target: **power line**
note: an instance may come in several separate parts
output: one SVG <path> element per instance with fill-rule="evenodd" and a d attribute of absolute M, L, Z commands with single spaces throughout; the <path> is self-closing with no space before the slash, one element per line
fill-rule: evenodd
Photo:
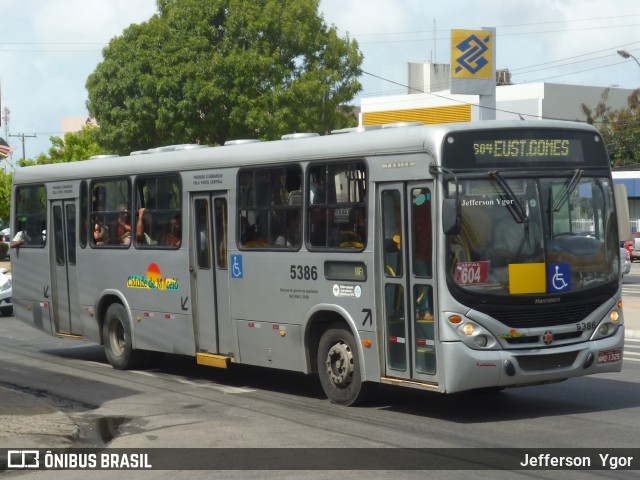
<path fill-rule="evenodd" d="M 23 155 L 22 154 L 22 158 L 24 161 L 26 157 L 25 146 L 25 138 L 36 138 L 36 134 L 26 135 L 28 134 L 21 133 L 19 134 L 12 134 L 8 136 L 12 137 L 16 137 L 21 138 Z"/>
<path fill-rule="evenodd" d="M 634 24 L 585 27 L 569 29 L 552 30 L 530 31 L 507 33 L 503 33 L 497 32 L 495 36 L 497 38 L 527 35 L 534 35 L 554 33 L 562 33 L 583 31 L 598 30 L 617 28 L 627 28 L 640 26 L 639 22 Z M 424 38 L 406 39 L 398 40 L 390 40 L 362 41 L 358 43 L 362 45 L 367 45 L 383 43 L 406 43 L 430 41 L 431 38 L 426 37 Z M 451 39 L 450 35 L 435 39 L 439 41 L 447 41 Z M 434 33 L 426 31 L 422 33 Z M 378 34 L 382 36 L 386 34 Z"/>
<path fill-rule="evenodd" d="M 541 25 L 563 23 L 581 22 L 585 21 L 604 20 L 623 18 L 627 19 L 633 17 L 639 17 L 640 13 L 638 14 L 633 14 L 614 16 L 583 19 L 553 20 L 555 21 L 536 22 L 495 26 L 495 28 L 512 28 L 517 27 Z M 418 34 L 425 33 L 433 34 L 434 32 L 449 32 L 449 30 L 443 29 L 437 30 L 427 30 L 408 32 L 388 32 L 382 33 L 360 34 L 354 34 L 354 36 L 365 36 L 388 35 Z"/>

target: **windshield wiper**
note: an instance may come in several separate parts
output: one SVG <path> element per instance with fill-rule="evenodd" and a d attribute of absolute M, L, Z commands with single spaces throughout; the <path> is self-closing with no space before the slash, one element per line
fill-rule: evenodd
<path fill-rule="evenodd" d="M 502 198 L 509 201 L 503 202 L 517 223 L 520 224 L 527 220 L 527 215 L 525 211 L 512 190 L 508 184 L 498 171 L 489 171 L 489 177 L 495 180 L 499 184 L 503 191 Z"/>
<path fill-rule="evenodd" d="M 584 172 L 583 170 L 577 169 L 574 172 L 573 177 L 567 182 L 565 182 L 563 190 L 560 192 L 560 196 L 558 198 L 555 202 L 552 208 L 554 212 L 558 212 L 567 201 L 575 189 L 579 182 Z"/>

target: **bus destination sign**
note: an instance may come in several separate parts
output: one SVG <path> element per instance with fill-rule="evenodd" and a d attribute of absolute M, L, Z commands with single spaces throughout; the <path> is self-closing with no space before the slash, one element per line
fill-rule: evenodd
<path fill-rule="evenodd" d="M 566 157 L 570 156 L 571 142 L 567 139 L 497 139 L 489 141 L 477 142 L 473 143 L 474 155 L 487 156 L 495 158 L 522 157 L 529 158 L 542 157 L 546 158 L 551 157 Z"/>
<path fill-rule="evenodd" d="M 442 154 L 442 166 L 453 169 L 481 169 L 531 167 L 541 168 L 562 166 L 573 169 L 578 166 L 610 168 L 602 138 L 597 132 L 588 132 L 569 129 L 534 129 L 526 128 L 503 128 L 491 130 L 473 130 L 450 133 L 444 140 Z"/>

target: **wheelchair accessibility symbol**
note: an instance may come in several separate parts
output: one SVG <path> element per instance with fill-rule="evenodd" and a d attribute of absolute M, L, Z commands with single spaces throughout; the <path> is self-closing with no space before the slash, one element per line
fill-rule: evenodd
<path fill-rule="evenodd" d="M 570 263 L 555 263 L 548 266 L 548 284 L 551 292 L 562 292 L 570 290 Z"/>
<path fill-rule="evenodd" d="M 243 268 L 242 255 L 231 255 L 231 274 L 232 278 L 237 279 L 243 279 Z"/>

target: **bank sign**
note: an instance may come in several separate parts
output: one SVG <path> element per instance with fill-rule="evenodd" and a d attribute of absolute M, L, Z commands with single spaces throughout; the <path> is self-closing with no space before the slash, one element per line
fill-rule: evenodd
<path fill-rule="evenodd" d="M 482 30 L 478 31 L 470 30 L 452 30 L 452 49 L 451 53 L 452 65 L 452 78 L 478 79 L 493 79 L 493 32 Z"/>

